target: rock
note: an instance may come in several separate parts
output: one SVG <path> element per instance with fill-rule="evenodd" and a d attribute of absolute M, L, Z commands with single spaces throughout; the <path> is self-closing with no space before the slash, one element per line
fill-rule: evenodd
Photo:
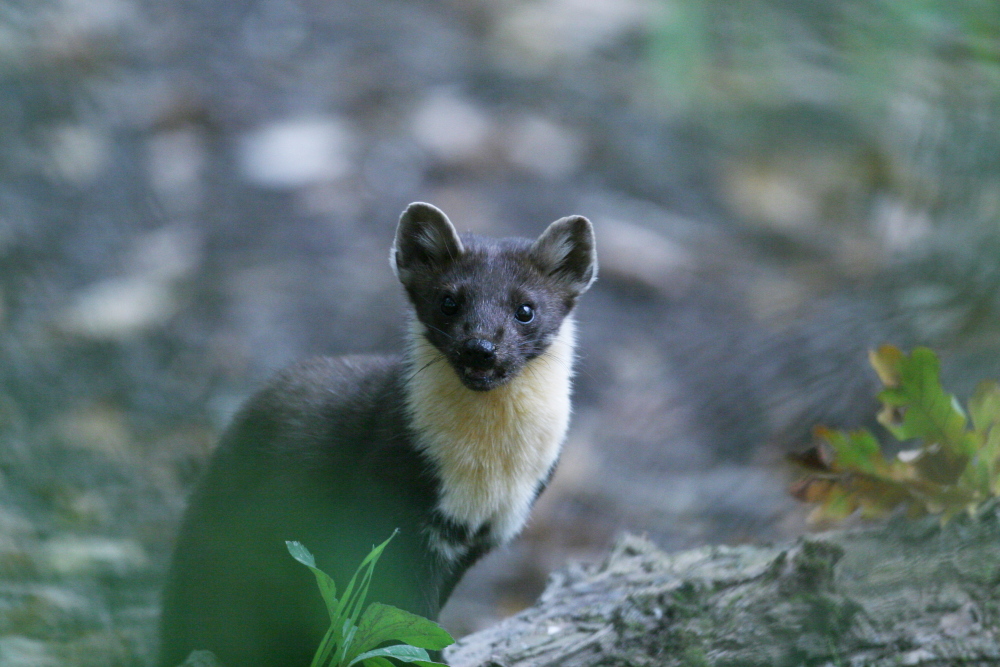
<path fill-rule="evenodd" d="M 56 667 L 60 663 L 50 652 L 45 642 L 21 636 L 0 637 L 0 663 L 6 667 Z"/>
<path fill-rule="evenodd" d="M 555 664 L 568 667 L 610 664 L 681 666 L 709 664 L 749 667 L 793 667 L 804 664 L 836 664 L 880 667 L 901 664 L 992 664 L 1000 658 L 996 627 L 1000 621 L 992 593 L 1000 567 L 1000 521 L 995 507 L 976 519 L 954 520 L 942 529 L 935 518 L 912 522 L 898 520 L 886 526 L 811 536 L 781 547 L 709 547 L 673 554 L 663 553 L 645 539 L 625 536 L 601 566 L 571 568 L 555 574 L 537 605 L 489 629 L 463 638 L 445 653 L 452 666 L 469 667 L 498 663 L 510 667 L 537 667 Z"/>
<path fill-rule="evenodd" d="M 492 133 L 491 121 L 484 112 L 470 101 L 448 91 L 431 93 L 416 109 L 412 119 L 412 131 L 414 139 L 422 146 L 441 159 L 447 162 L 464 162 L 477 160 L 482 157 Z"/>
<path fill-rule="evenodd" d="M 340 120 L 331 116 L 313 116 L 288 118 L 269 123 L 245 134 L 240 141 L 239 160 L 242 174 L 250 183 L 262 187 L 280 190 L 291 189 L 333 180 L 346 175 L 352 166 L 349 154 L 350 133 Z"/>
<path fill-rule="evenodd" d="M 147 567 L 149 563 L 146 555 L 140 544 L 136 540 L 99 537 L 81 537 L 69 535 L 63 535 L 46 542 L 42 550 L 42 562 L 46 568 L 62 576 L 79 576 L 83 574 L 111 574 L 121 576 Z"/>
<path fill-rule="evenodd" d="M 508 130 L 505 144 L 508 158 L 512 164 L 542 178 L 555 179 L 568 177 L 579 168 L 584 148 L 584 144 L 578 135 L 570 130 L 541 116 L 530 116 L 520 120 Z"/>
<path fill-rule="evenodd" d="M 218 660 L 212 652 L 204 650 L 195 650 L 189 655 L 180 667 L 222 667 Z"/>

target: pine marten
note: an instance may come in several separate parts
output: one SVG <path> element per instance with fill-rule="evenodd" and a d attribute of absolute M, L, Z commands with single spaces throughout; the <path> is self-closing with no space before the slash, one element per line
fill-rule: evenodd
<path fill-rule="evenodd" d="M 299 540 L 316 555 L 317 563 L 342 587 L 369 550 L 399 529 L 378 565 L 368 597 L 434 619 L 463 573 L 487 551 L 512 539 L 521 529 L 534 502 L 554 471 L 569 421 L 574 338 L 573 306 L 596 278 L 597 264 L 592 223 L 579 215 L 556 220 L 537 240 L 459 236 L 445 214 L 430 204 L 413 203 L 401 215 L 391 252 L 391 266 L 406 292 L 412 311 L 405 354 L 397 357 L 356 356 L 314 359 L 285 370 L 245 404 L 223 436 L 183 519 L 164 592 L 160 666 L 175 667 L 194 649 L 210 649 L 227 667 L 305 667 L 330 623 L 312 574 L 288 555 L 285 540 Z"/>

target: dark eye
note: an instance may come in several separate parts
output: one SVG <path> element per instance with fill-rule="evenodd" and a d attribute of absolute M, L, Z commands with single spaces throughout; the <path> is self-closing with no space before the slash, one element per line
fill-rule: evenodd
<path fill-rule="evenodd" d="M 534 310 L 529 304 L 521 304 L 515 311 L 515 318 L 522 323 L 527 323 L 532 321 L 534 317 Z"/>
<path fill-rule="evenodd" d="M 450 296 L 444 296 L 441 303 L 441 311 L 446 315 L 450 316 L 455 315 L 458 311 L 458 303 Z"/>

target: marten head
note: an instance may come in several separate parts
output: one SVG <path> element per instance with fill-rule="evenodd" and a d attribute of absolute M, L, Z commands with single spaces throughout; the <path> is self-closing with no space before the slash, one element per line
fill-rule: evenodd
<path fill-rule="evenodd" d="M 518 238 L 490 239 L 469 235 L 460 237 L 444 213 L 428 203 L 412 203 L 401 216 L 391 254 L 392 268 L 405 288 L 427 341 L 443 354 L 465 386 L 478 392 L 492 389 L 514 378 L 528 361 L 543 354 L 581 294 L 587 290 L 597 276 L 597 264 L 592 224 L 583 216 L 569 216 L 553 222 L 536 241 Z"/>

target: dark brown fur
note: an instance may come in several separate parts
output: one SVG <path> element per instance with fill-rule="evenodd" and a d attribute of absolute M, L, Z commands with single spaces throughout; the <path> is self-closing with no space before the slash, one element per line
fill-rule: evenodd
<path fill-rule="evenodd" d="M 174 667 L 194 649 L 210 649 L 228 667 L 303 667 L 308 664 L 329 622 L 313 575 L 286 552 L 285 540 L 299 540 L 316 555 L 317 563 L 342 587 L 372 547 L 400 529 L 379 563 L 368 597 L 434 619 L 463 572 L 497 542 L 489 522 L 468 526 L 449 517 L 439 504 L 443 491 L 439 472 L 407 411 L 407 384 L 420 369 L 399 357 L 351 357 L 313 360 L 283 372 L 244 406 L 223 438 L 184 516 L 164 594 L 160 666 Z M 444 214 L 427 204 L 413 204 L 402 216 L 393 253 L 394 267 L 409 296 L 425 336 L 473 392 L 486 392 L 515 378 L 528 360 L 541 354 L 596 270 L 590 224 L 581 217 L 558 221 L 537 241 L 459 239 Z M 513 312 L 529 302 L 535 315 L 530 322 L 514 321 Z M 456 311 L 448 317 L 440 309 L 445 293 L 456 299 Z M 551 472 L 550 468 L 531 481 L 530 491 L 537 495 Z M 568 414 L 568 379 L 564 388 Z"/>

